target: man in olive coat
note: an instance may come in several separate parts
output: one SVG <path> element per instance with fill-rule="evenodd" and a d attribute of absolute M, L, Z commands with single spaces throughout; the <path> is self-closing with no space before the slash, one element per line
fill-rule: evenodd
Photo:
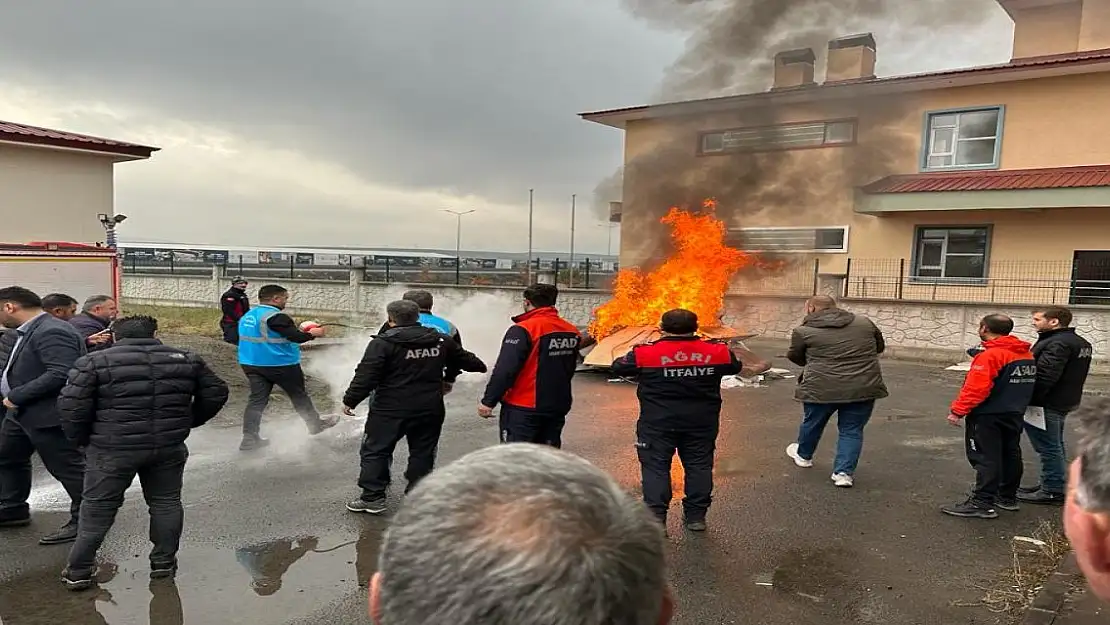
<path fill-rule="evenodd" d="M 887 397 L 888 392 L 883 380 L 879 357 L 885 348 L 884 336 L 870 319 L 838 308 L 831 296 L 815 296 L 806 302 L 806 316 L 801 326 L 793 330 L 787 358 L 803 368 L 794 397 L 803 403 L 804 415 L 797 442 L 788 446 L 787 453 L 800 468 L 813 467 L 813 457 L 825 427 L 834 413 L 838 413 L 839 439 L 831 478 L 836 486 L 847 488 L 853 486 L 853 477 L 862 449 L 864 428 L 871 416 L 876 400 Z"/>

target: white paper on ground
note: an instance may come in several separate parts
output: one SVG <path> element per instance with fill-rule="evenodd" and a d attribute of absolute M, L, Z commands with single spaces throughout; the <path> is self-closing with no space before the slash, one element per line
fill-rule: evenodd
<path fill-rule="evenodd" d="M 955 371 L 970 371 L 970 361 L 964 362 L 955 364 L 946 368 L 946 370 Z"/>
<path fill-rule="evenodd" d="M 1025 422 L 1039 429 L 1044 430 L 1046 429 L 1046 424 L 1044 411 L 1043 407 L 1028 406 L 1024 418 Z"/>

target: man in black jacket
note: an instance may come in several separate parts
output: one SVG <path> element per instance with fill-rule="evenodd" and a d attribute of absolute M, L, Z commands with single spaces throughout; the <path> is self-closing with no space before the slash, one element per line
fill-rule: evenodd
<path fill-rule="evenodd" d="M 6 415 L 0 419 L 0 527 L 26 526 L 31 520 L 28 502 L 32 485 L 32 455 L 37 451 L 46 468 L 63 486 L 71 498 L 71 519 L 62 529 L 41 539 L 39 544 L 58 544 L 70 542 L 76 537 L 84 470 L 84 460 L 77 446 L 66 438 L 60 424 L 56 402 L 71 367 L 84 352 L 83 339 L 71 325 L 55 318 L 43 310 L 40 297 L 24 288 L 14 286 L 0 289 L 0 324 L 9 329 L 0 340 L 0 395 Z"/>
<path fill-rule="evenodd" d="M 361 470 L 358 483 L 363 492 L 361 498 L 346 504 L 349 511 L 379 514 L 385 511 L 385 492 L 390 483 L 390 467 L 395 447 L 402 437 L 408 440 L 409 460 L 405 476 L 408 483 L 406 493 L 432 471 L 445 415 L 444 396 L 445 385 L 451 385 L 460 371 L 485 372 L 487 367 L 477 356 L 464 350 L 448 336 L 420 324 L 420 308 L 411 301 L 401 300 L 390 303 L 387 308 L 391 329 L 372 338 L 343 398 L 344 414 L 353 415 L 353 409 L 373 393 L 373 397 L 360 452 Z"/>
<path fill-rule="evenodd" d="M 162 344 L 155 336 L 158 321 L 149 317 L 132 317 L 119 320 L 115 326 L 116 346 L 79 358 L 59 399 L 58 407 L 66 435 L 76 444 L 86 447 L 88 469 L 85 477 L 78 538 L 71 551 L 63 581 L 70 589 L 79 590 L 91 587 L 96 553 L 111 527 L 129 486 L 138 474 L 150 514 L 150 537 L 153 544 L 150 560 L 152 578 L 174 576 L 177 566 L 176 556 L 183 528 L 182 479 L 188 452 L 185 442 L 191 431 L 214 418 L 228 399 L 228 387 L 197 355 Z"/>
<path fill-rule="evenodd" d="M 96 295 L 87 298 L 82 307 L 82 312 L 72 317 L 69 321 L 85 339 L 87 350 L 91 352 L 110 347 L 114 340 L 110 328 L 111 324 L 118 314 L 118 307 L 116 301 L 109 295 Z"/>
<path fill-rule="evenodd" d="M 720 388 L 722 377 L 743 372 L 752 376 L 771 368 L 746 350 L 731 348 L 724 342 L 704 340 L 697 335 L 698 319 L 696 313 L 683 309 L 675 309 L 663 314 L 660 327 L 665 336 L 658 341 L 638 346 L 612 364 L 612 372 L 618 375 L 639 374 L 638 396 L 640 404 L 640 416 L 636 426 L 637 454 L 641 465 L 643 498 L 649 508 L 665 526 L 672 493 L 671 476 L 672 459 L 677 450 L 685 471 L 685 497 L 683 503 L 685 524 L 691 531 L 706 531 L 705 518 L 710 505 L 713 486 L 712 473 L 722 400 Z M 745 362 L 736 357 L 738 351 Z"/>
<path fill-rule="evenodd" d="M 239 321 L 250 309 L 249 297 L 246 292 L 249 283 L 244 277 L 233 277 L 231 287 L 221 296 L 220 303 L 222 315 L 220 325 L 224 341 L 237 346 L 239 341 L 238 326 Z"/>
<path fill-rule="evenodd" d="M 1036 358 L 1037 373 L 1031 406 L 1044 408 L 1045 430 L 1026 422 L 1024 428 L 1031 444 L 1041 458 L 1041 479 L 1039 484 L 1019 489 L 1018 500 L 1034 504 L 1062 506 L 1066 499 L 1066 454 L 1064 436 L 1064 426 L 1067 415 L 1079 406 L 1092 359 L 1092 345 L 1077 334 L 1071 324 L 1073 316 L 1070 310 L 1061 306 L 1050 306 L 1033 312 L 1033 325 L 1040 335 L 1031 350 Z"/>

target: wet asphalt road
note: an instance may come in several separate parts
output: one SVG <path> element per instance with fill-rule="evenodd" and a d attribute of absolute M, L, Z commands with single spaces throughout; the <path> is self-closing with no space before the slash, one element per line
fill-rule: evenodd
<path fill-rule="evenodd" d="M 716 499 L 706 535 L 688 535 L 677 525 L 678 497 L 670 531 L 670 557 L 680 625 L 742 623 L 767 625 L 912 624 L 982 624 L 999 622 L 984 608 L 955 606 L 979 598 L 975 585 L 985 583 L 1011 562 L 1010 538 L 1032 533 L 1040 521 L 1057 515 L 1054 509 L 1027 509 L 994 521 L 969 521 L 943 516 L 937 508 L 964 495 L 973 476 L 962 455 L 962 432 L 944 423 L 945 406 L 963 375 L 931 366 L 889 363 L 885 367 L 893 398 L 881 403 L 870 426 L 855 490 L 837 490 L 828 482 L 834 440 L 827 431 L 813 470 L 797 470 L 782 452 L 795 433 L 800 409 L 791 399 L 793 380 L 772 381 L 766 388 L 728 390 L 719 447 Z M 234 427 L 206 427 L 189 439 L 192 455 L 185 479 L 186 527 L 177 582 L 147 580 L 146 510 L 137 488 L 132 490 L 104 547 L 100 589 L 79 594 L 67 593 L 58 582 L 67 547 L 38 547 L 34 540 L 64 521 L 64 493 L 47 475 L 39 476 L 32 502 L 36 515 L 33 527 L 0 533 L 0 622 L 4 625 L 80 624 L 367 623 L 364 585 L 374 571 L 380 535 L 389 519 L 347 514 L 342 503 L 356 496 L 357 448 L 362 423 L 350 419 L 320 438 L 308 440 L 299 421 L 270 419 L 265 432 L 276 444 L 264 454 L 247 456 L 237 452 L 238 435 Z M 576 382 L 576 408 L 568 422 L 565 447 L 600 465 L 632 490 L 639 483 L 632 436 L 636 405 L 633 385 L 608 383 L 604 377 L 582 375 Z M 451 397 L 441 450 L 441 463 L 496 441 L 496 426 L 472 415 L 478 385 L 461 383 Z M 403 468 L 403 444 L 395 464 Z"/>

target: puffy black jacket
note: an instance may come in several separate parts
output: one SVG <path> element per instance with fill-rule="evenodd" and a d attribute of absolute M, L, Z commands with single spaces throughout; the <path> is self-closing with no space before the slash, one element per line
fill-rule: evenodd
<path fill-rule="evenodd" d="M 443 394 L 446 371 L 486 372 L 487 367 L 478 357 L 462 348 L 447 336 L 433 329 L 417 325 L 394 327 L 372 338 L 344 396 L 343 404 L 352 409 L 374 392 L 370 410 L 371 416 L 410 417 L 442 417 L 445 413 Z"/>
<path fill-rule="evenodd" d="M 80 444 L 115 450 L 146 450 L 177 445 L 185 441 L 191 429 L 204 424 L 216 415 L 228 400 L 228 387 L 198 355 L 165 345 L 156 339 L 121 339 L 111 348 L 92 353 L 77 360 L 58 401 L 62 425 L 68 437 Z"/>
<path fill-rule="evenodd" d="M 743 365 L 730 350 L 726 343 L 685 336 L 669 336 L 654 342 L 639 346 L 614 362 L 610 370 L 619 375 L 640 373 L 637 393 L 640 404 L 640 420 L 660 429 L 672 431 L 692 431 L 718 428 L 722 400 L 720 387 L 723 376 L 739 374 Z"/>
<path fill-rule="evenodd" d="M 1086 379 L 1088 375 L 1092 357 L 1092 345 L 1076 333 L 1074 328 L 1061 328 L 1040 333 L 1031 350 L 1036 360 L 1037 374 L 1031 405 L 1065 412 L 1073 410 L 1080 404 Z"/>

